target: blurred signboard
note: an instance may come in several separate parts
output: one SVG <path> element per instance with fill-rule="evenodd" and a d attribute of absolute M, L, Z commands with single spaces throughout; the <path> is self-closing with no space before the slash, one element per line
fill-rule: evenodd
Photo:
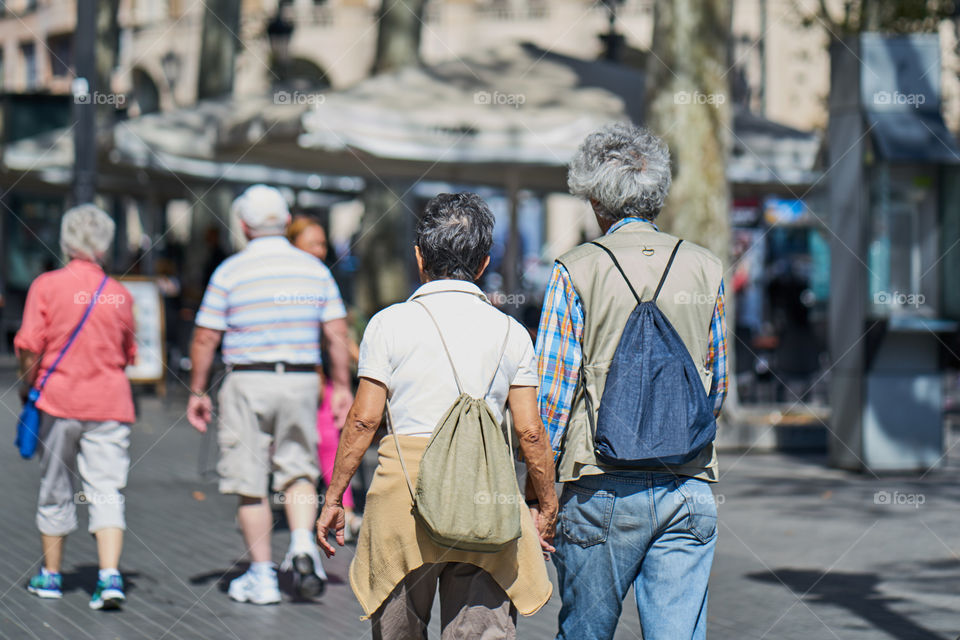
<path fill-rule="evenodd" d="M 759 200 L 752 198 L 748 199 L 734 199 L 730 212 L 730 221 L 732 226 L 737 227 L 753 227 L 758 225 L 761 220 L 761 212 Z"/>
<path fill-rule="evenodd" d="M 939 115 L 941 98 L 940 73 L 940 43 L 937 34 L 916 34 L 893 38 L 877 33 L 865 33 L 861 36 L 861 100 L 868 110 L 890 112 L 909 112 L 928 111 Z"/>
<path fill-rule="evenodd" d="M 941 57 L 939 37 L 936 33 L 891 37 L 882 34 L 869 33 L 861 35 L 861 71 L 860 75 L 861 97 L 872 140 L 880 157 L 890 162 L 960 164 L 960 148 L 944 122 L 941 113 Z"/>
<path fill-rule="evenodd" d="M 165 360 L 165 325 L 164 308 L 160 291 L 156 281 L 151 278 L 131 276 L 124 276 L 119 279 L 133 297 L 133 312 L 136 329 L 137 354 L 135 363 L 127 367 L 126 372 L 130 382 L 156 384 L 163 395 L 166 365 Z"/>
<path fill-rule="evenodd" d="M 790 199 L 771 196 L 764 199 L 764 217 L 767 223 L 771 225 L 787 225 L 805 222 L 807 218 L 807 207 L 803 200 L 799 199 Z"/>

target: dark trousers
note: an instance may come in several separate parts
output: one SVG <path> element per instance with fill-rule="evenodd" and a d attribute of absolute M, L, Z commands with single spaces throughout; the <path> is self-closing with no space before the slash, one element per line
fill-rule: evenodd
<path fill-rule="evenodd" d="M 425 565 L 407 575 L 378 610 L 371 616 L 373 640 L 408 640 L 426 638 L 435 592 L 440 591 L 441 640 L 512 640 L 516 638 L 516 610 L 503 590 L 486 571 L 468 563 L 440 563 Z"/>

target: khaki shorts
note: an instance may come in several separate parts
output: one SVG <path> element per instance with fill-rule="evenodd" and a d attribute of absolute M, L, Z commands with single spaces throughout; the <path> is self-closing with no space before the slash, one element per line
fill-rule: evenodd
<path fill-rule="evenodd" d="M 219 393 L 219 422 L 218 439 L 220 454 L 217 469 L 221 478 L 219 488 L 222 493 L 254 497 L 268 497 L 268 475 L 273 472 L 273 490 L 282 491 L 296 480 L 305 479 L 315 484 L 319 476 L 317 457 L 317 432 L 316 428 L 319 378 L 316 373 L 304 372 L 281 373 L 252 371 L 235 371 L 227 375 Z"/>

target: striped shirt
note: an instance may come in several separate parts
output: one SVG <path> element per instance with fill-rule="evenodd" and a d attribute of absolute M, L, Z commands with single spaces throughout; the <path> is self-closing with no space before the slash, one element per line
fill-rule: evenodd
<path fill-rule="evenodd" d="M 547 431 L 556 458 L 560 452 L 571 411 L 583 356 L 582 347 L 584 316 L 582 303 L 572 284 L 571 278 L 565 267 L 558 262 L 554 267 L 545 295 L 536 344 L 540 384 L 538 395 L 541 417 Z M 713 373 L 708 397 L 717 416 L 720 412 L 728 387 L 726 341 L 724 322 L 724 287 L 721 281 L 708 335 L 708 349 L 705 367 Z M 608 235 L 627 223 L 640 220 L 632 217 L 620 220 L 607 231 Z"/>
<path fill-rule="evenodd" d="M 322 323 L 345 317 L 346 313 L 338 288 L 328 268 L 312 256 L 294 247 L 282 236 L 267 236 L 253 239 L 244 250 L 224 261 L 212 275 L 196 318 L 198 326 L 225 332 L 222 349 L 224 363 L 230 364 L 273 363 L 320 364 L 320 333 Z"/>

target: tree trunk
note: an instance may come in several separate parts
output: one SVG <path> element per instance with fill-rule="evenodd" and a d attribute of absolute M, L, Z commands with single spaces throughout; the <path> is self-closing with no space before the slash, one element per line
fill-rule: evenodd
<path fill-rule="evenodd" d="M 364 208 L 359 236 L 355 248 L 360 260 L 356 283 L 356 305 L 367 318 L 390 304 L 404 300 L 409 294 L 413 280 L 410 273 L 410 264 L 413 259 L 413 229 L 415 225 L 414 214 L 409 210 L 410 204 L 401 198 L 408 185 L 389 181 L 386 186 L 375 180 L 371 180 L 363 194 Z"/>
<path fill-rule="evenodd" d="M 673 165 L 673 184 L 664 209 L 657 221 L 661 229 L 706 247 L 728 265 L 730 242 L 729 206 L 730 194 L 725 172 L 732 136 L 732 109 L 729 90 L 728 43 L 730 39 L 732 11 L 732 0 L 655 0 L 653 41 L 647 76 L 647 126 L 655 133 L 662 136 L 669 146 Z M 729 330 L 733 328 L 733 295 L 727 286 L 728 365 L 731 376 L 735 370 L 733 355 L 735 338 Z M 731 379 L 728 407 L 735 410 L 737 405 L 736 386 Z"/>
<path fill-rule="evenodd" d="M 379 26 L 376 51 L 373 69 L 374 74 L 391 71 L 406 66 L 419 63 L 419 52 L 421 37 L 421 30 L 425 0 L 383 0 L 378 14 Z"/>
<path fill-rule="evenodd" d="M 660 217 L 660 225 L 669 231 L 706 247 L 726 261 L 729 252 L 728 187 L 725 172 L 732 131 L 727 49 L 731 22 L 731 0 L 656 0 L 653 44 L 647 83 L 647 125 L 669 144 L 673 163 L 673 185 L 664 210 Z"/>
<path fill-rule="evenodd" d="M 117 57 L 119 45 L 119 27 L 118 22 L 119 0 L 101 0 L 96 3 L 96 40 L 94 44 L 95 57 L 96 86 L 98 91 L 105 92 L 112 92 L 111 82 L 113 71 L 117 64 Z M 98 117 L 101 121 L 101 125 L 112 122 L 115 117 L 116 109 L 114 105 L 107 103 L 98 107 Z"/>
<path fill-rule="evenodd" d="M 197 100 L 227 96 L 232 94 L 235 62 L 238 40 L 236 35 L 239 31 L 241 2 L 234 0 L 205 0 L 201 40 L 201 54 L 197 85 Z"/>
<path fill-rule="evenodd" d="M 355 247 L 360 263 L 356 297 L 357 305 L 361 313 L 368 317 L 388 305 L 406 299 L 414 282 L 411 273 L 412 269 L 415 217 L 401 197 L 410 185 L 390 181 L 387 186 L 372 178 L 368 184 L 363 196 L 364 207 L 360 235 Z M 426 0 L 383 0 L 378 16 L 379 27 L 373 73 L 386 73 L 406 66 L 418 64 L 423 10 Z"/>
<path fill-rule="evenodd" d="M 232 95 L 240 19 L 241 3 L 235 0 L 205 0 L 203 12 L 200 63 L 197 81 L 197 100 L 228 97 Z M 231 246 L 229 235 L 230 224 L 229 211 L 234 189 L 224 183 L 220 183 L 207 190 L 193 202 L 189 248 L 185 261 L 183 283 L 185 299 L 188 305 L 198 305 L 206 284 L 205 277 L 213 264 L 208 264 L 213 250 L 213 235 L 217 234 L 219 246 L 224 249 Z"/>

